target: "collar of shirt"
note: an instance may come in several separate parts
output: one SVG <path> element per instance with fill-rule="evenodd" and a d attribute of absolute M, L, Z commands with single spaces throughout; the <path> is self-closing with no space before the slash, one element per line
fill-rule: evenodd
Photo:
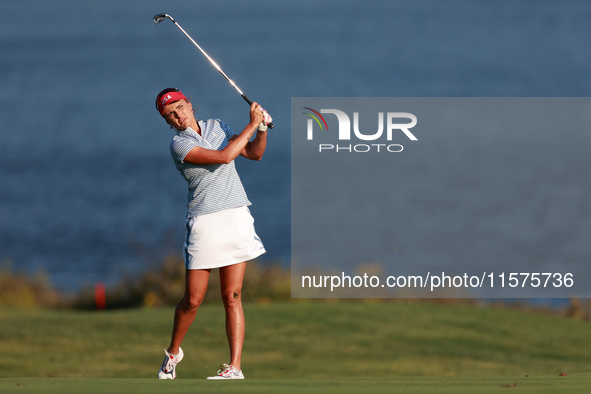
<path fill-rule="evenodd" d="M 202 120 L 198 120 L 198 125 L 201 131 L 201 134 L 198 133 L 190 127 L 184 130 L 177 130 L 178 135 L 180 136 L 192 138 L 197 140 L 200 146 L 210 149 L 215 149 L 214 146 L 218 146 L 219 144 L 223 144 L 220 138 L 223 138 L 223 131 L 220 136 L 220 130 L 218 126 L 216 131 L 216 125 L 219 125 L 219 121 L 210 119 L 206 121 Z"/>
<path fill-rule="evenodd" d="M 190 127 L 189 127 L 183 130 L 178 130 L 176 131 L 180 134 L 186 134 L 194 136 L 199 136 L 201 137 L 202 136 Z M 204 128 L 205 123 L 201 120 L 198 120 L 197 122 L 199 127 L 201 131 L 201 133 L 204 133 L 205 126 Z"/>

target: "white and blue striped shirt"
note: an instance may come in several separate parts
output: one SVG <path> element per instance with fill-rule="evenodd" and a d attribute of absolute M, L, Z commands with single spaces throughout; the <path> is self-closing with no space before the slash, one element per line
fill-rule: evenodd
<path fill-rule="evenodd" d="M 235 134 L 228 125 L 218 119 L 210 119 L 206 121 L 199 120 L 198 123 L 201 130 L 201 135 L 190 128 L 177 132 L 170 145 L 170 150 L 176 167 L 188 183 L 188 199 L 187 214 L 188 218 L 212 213 L 228 209 L 251 205 L 235 168 L 234 160 L 228 164 L 206 164 L 202 165 L 187 163 L 183 161 L 190 150 L 197 146 L 212 150 L 220 150 L 227 146 L 230 140 Z"/>

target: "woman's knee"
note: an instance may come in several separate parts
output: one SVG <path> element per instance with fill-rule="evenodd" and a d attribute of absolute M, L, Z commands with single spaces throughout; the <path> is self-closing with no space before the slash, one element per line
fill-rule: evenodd
<path fill-rule="evenodd" d="M 207 290 L 209 277 L 211 270 L 186 270 L 186 279 L 184 297 L 179 303 L 179 309 L 189 312 L 195 311 L 201 304 L 205 296 Z"/>
<path fill-rule="evenodd" d="M 227 307 L 234 307 L 240 305 L 241 305 L 241 290 L 231 290 L 229 291 L 225 291 L 222 296 L 224 304 Z"/>
<path fill-rule="evenodd" d="M 185 295 L 179 304 L 179 308 L 187 312 L 192 312 L 196 311 L 201 304 L 203 300 L 203 297 L 193 296 L 189 296 Z"/>

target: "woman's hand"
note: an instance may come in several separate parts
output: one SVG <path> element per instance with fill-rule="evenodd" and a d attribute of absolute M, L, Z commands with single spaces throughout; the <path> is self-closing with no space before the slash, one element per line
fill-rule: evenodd
<path fill-rule="evenodd" d="M 263 121 L 264 116 L 262 107 L 257 103 L 253 102 L 250 109 L 250 124 L 255 126 L 258 127 Z"/>

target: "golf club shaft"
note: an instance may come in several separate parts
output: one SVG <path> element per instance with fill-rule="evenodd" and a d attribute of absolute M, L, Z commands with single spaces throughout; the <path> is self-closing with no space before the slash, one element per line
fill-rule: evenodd
<path fill-rule="evenodd" d="M 237 91 L 246 102 L 250 105 L 252 105 L 252 102 L 238 87 L 223 71 L 219 65 L 208 55 L 188 33 L 168 14 L 158 14 L 153 19 L 156 24 L 161 23 L 159 22 L 168 17 L 181 31 L 200 51 L 210 62 L 223 76 Z M 273 123 L 269 123 L 267 126 L 271 129 L 274 127 Z"/>

